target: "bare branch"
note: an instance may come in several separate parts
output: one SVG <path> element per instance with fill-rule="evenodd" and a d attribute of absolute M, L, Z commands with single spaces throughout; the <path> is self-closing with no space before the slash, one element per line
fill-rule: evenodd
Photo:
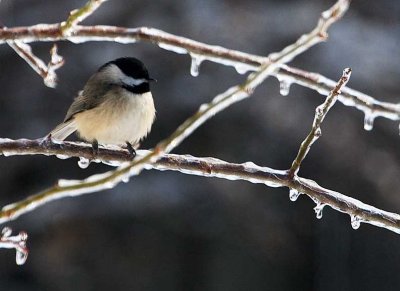
<path fill-rule="evenodd" d="M 313 143 L 321 136 L 322 132 L 320 127 L 325 117 L 328 112 L 336 102 L 341 90 L 347 83 L 351 75 L 351 68 L 346 68 L 343 72 L 342 76 L 337 83 L 336 87 L 331 91 L 324 102 L 319 106 L 316 109 L 311 131 L 302 143 L 300 147 L 297 155 L 289 171 L 289 175 L 293 177 L 297 174 L 300 168 L 302 162 L 306 156 L 310 149 Z"/>
<path fill-rule="evenodd" d="M 299 193 L 304 193 L 314 200 L 323 205 L 328 205 L 338 211 L 349 214 L 352 219 L 352 226 L 356 228 L 362 222 L 385 228 L 400 234 L 400 215 L 384 211 L 337 192 L 321 187 L 313 181 L 299 177 L 293 179 L 288 171 L 276 170 L 266 167 L 261 167 L 249 162 L 241 164 L 230 163 L 214 158 L 200 158 L 187 155 L 163 154 L 157 162 L 145 165 L 145 169 L 167 170 L 178 171 L 185 174 L 209 177 L 215 177 L 232 180 L 242 180 L 254 183 L 264 184 L 271 187 L 289 187 Z M 0 143 L 0 150 L 6 155 L 25 155 L 34 154 L 57 155 L 61 158 L 85 156 L 89 159 L 92 151 L 89 144 L 81 143 L 65 142 L 58 144 L 41 142 L 41 140 L 16 140 L 2 139 Z M 70 192 L 52 192 L 45 195 L 35 195 L 3 208 L 0 214 L 0 222 L 4 223 L 16 218 L 15 213 L 21 215 L 29 212 L 40 206 L 53 200 L 72 196 Z M 100 148 L 96 161 L 108 164 L 119 165 L 130 160 L 129 153 L 123 149 L 114 147 L 115 148 Z M 140 158 L 147 156 L 150 151 L 138 150 L 137 153 Z M 66 183 L 62 179 L 61 184 Z"/>

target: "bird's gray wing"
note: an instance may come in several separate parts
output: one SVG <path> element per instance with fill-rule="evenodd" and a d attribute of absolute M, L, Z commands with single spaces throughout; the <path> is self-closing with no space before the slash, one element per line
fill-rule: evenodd
<path fill-rule="evenodd" d="M 84 90 L 80 91 L 68 110 L 64 120 L 66 122 L 72 119 L 75 114 L 88 110 L 92 109 L 96 107 L 101 104 L 104 100 L 105 94 L 115 85 L 109 84 L 99 83 L 93 87 L 92 79 L 90 79 L 84 89 Z"/>

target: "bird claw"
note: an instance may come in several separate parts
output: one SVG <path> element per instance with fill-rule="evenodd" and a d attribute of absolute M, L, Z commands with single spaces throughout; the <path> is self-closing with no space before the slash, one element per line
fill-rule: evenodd
<path fill-rule="evenodd" d="M 136 152 L 131 143 L 130 142 L 126 142 L 127 149 L 130 154 L 132 158 L 132 159 L 136 157 Z"/>

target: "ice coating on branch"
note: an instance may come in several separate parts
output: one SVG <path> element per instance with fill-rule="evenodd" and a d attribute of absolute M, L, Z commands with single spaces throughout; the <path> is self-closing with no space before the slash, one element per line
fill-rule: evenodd
<path fill-rule="evenodd" d="M 353 229 L 357 230 L 360 226 L 361 222 L 361 218 L 355 215 L 351 215 L 351 225 Z"/>
<path fill-rule="evenodd" d="M 243 75 L 244 74 L 248 72 L 249 71 L 253 70 L 253 67 L 246 64 L 238 63 L 239 64 L 235 64 L 234 67 L 238 73 Z"/>
<path fill-rule="evenodd" d="M 19 234 L 14 236 L 11 236 L 12 232 L 11 228 L 7 227 L 5 227 L 2 231 L 0 239 L 0 248 L 6 248 L 10 249 L 14 248 L 16 251 L 16 263 L 17 265 L 21 265 L 25 263 L 27 259 L 29 251 L 28 250 L 26 246 L 27 239 L 28 237 L 27 233 L 23 231 L 19 232 Z"/>
<path fill-rule="evenodd" d="M 89 166 L 91 161 L 89 159 L 82 157 L 81 156 L 78 162 L 78 166 L 83 169 L 85 169 Z"/>
<path fill-rule="evenodd" d="M 191 59 L 191 63 L 190 72 L 193 77 L 197 77 L 199 74 L 199 69 L 201 64 L 205 59 L 205 57 L 201 55 L 193 53 L 190 53 Z"/>
<path fill-rule="evenodd" d="M 315 214 L 316 212 L 316 217 L 317 219 L 321 219 L 323 214 L 323 209 L 325 206 L 325 204 L 318 202 L 316 206 L 314 208 Z"/>
<path fill-rule="evenodd" d="M 159 41 L 158 46 L 161 48 L 166 50 L 171 51 L 178 54 L 187 54 L 188 52 L 187 50 L 181 47 L 164 43 L 160 42 Z"/>
<path fill-rule="evenodd" d="M 294 202 L 295 201 L 296 201 L 301 194 L 300 192 L 294 189 L 290 189 L 289 194 L 289 196 L 290 200 Z"/>
<path fill-rule="evenodd" d="M 58 154 L 55 156 L 59 159 L 65 160 L 66 159 L 70 158 L 68 155 Z"/>

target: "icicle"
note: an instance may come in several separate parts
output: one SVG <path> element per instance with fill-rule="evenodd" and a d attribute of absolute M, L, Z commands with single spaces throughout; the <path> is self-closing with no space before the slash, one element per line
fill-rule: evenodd
<path fill-rule="evenodd" d="M 19 238 L 19 244 L 20 248 L 17 248 L 16 251 L 16 264 L 19 265 L 23 265 L 26 261 L 28 257 L 29 252 L 27 248 L 26 247 L 26 242 L 28 238 L 28 234 L 27 233 L 22 231 L 22 232 L 19 233 L 17 237 Z"/>
<path fill-rule="evenodd" d="M 121 181 L 124 183 L 128 183 L 130 179 L 130 176 L 128 175 L 126 175 L 122 177 Z"/>
<path fill-rule="evenodd" d="M 28 257 L 28 252 L 24 252 L 17 250 L 16 253 L 16 264 L 19 265 L 23 265 L 26 261 Z"/>
<path fill-rule="evenodd" d="M 317 219 L 321 219 L 323 214 L 323 209 L 325 205 L 326 204 L 320 203 L 318 202 L 316 206 L 314 208 L 315 214 L 316 212 L 316 217 Z"/>
<path fill-rule="evenodd" d="M 83 169 L 86 169 L 90 164 L 90 160 L 82 157 L 81 156 L 78 162 L 78 166 Z"/>
<path fill-rule="evenodd" d="M 371 111 L 365 111 L 364 124 L 364 129 L 368 131 L 372 130 L 373 129 L 373 125 L 375 117 L 374 113 Z"/>
<path fill-rule="evenodd" d="M 290 87 L 292 83 L 293 82 L 283 79 L 281 80 L 280 81 L 280 93 L 282 96 L 286 96 L 288 95 L 290 91 Z"/>
<path fill-rule="evenodd" d="M 360 217 L 359 217 L 355 215 L 351 215 L 351 224 L 352 228 L 356 230 L 360 227 L 361 221 Z"/>
<path fill-rule="evenodd" d="M 294 189 L 290 189 L 289 196 L 290 200 L 292 201 L 296 201 L 300 195 L 301 193 Z"/>
<path fill-rule="evenodd" d="M 199 74 L 199 68 L 204 59 L 204 57 L 200 55 L 192 53 L 190 53 L 191 59 L 191 63 L 190 72 L 193 77 L 197 77 Z"/>
<path fill-rule="evenodd" d="M 10 237 L 12 233 L 12 229 L 9 227 L 4 227 L 2 230 L 2 235 L 3 239 L 5 237 Z"/>

